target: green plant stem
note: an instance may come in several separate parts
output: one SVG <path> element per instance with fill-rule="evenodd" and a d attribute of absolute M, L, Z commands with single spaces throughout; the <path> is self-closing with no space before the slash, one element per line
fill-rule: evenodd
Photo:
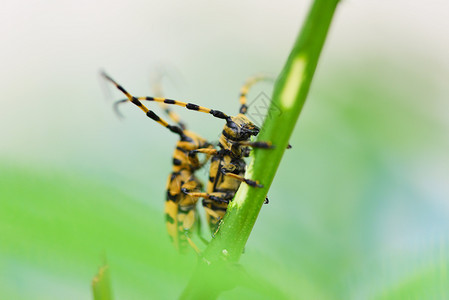
<path fill-rule="evenodd" d="M 220 289 L 229 289 L 237 280 L 233 278 L 227 282 L 223 277 L 229 278 L 231 274 L 238 274 L 230 262 L 238 262 L 265 199 L 291 135 L 307 96 L 309 89 L 327 33 L 337 5 L 339 0 L 315 0 L 312 5 L 304 24 L 284 67 L 275 85 L 270 110 L 257 140 L 264 141 L 271 141 L 276 148 L 271 150 L 257 149 L 253 150 L 253 158 L 245 176 L 263 184 L 264 188 L 252 188 L 245 184 L 241 185 L 234 199 L 231 203 L 216 235 L 204 252 L 202 260 L 181 298 L 186 299 L 213 299 L 220 293 Z"/>

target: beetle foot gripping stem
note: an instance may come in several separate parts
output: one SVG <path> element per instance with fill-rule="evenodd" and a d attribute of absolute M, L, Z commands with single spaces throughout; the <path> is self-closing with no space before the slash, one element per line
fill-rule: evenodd
<path fill-rule="evenodd" d="M 231 173 L 224 169 L 220 169 L 221 173 L 226 176 L 232 177 L 242 182 L 244 182 L 250 186 L 259 188 L 263 188 L 263 185 L 258 183 L 259 182 L 249 179 L 247 179 L 242 176 L 232 173 Z"/>

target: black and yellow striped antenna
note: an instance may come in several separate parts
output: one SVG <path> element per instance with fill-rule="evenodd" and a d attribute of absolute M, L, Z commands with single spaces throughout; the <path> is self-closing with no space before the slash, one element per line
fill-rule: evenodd
<path fill-rule="evenodd" d="M 248 107 L 246 104 L 247 102 L 247 95 L 251 87 L 255 84 L 261 81 L 272 81 L 275 79 L 271 76 L 270 76 L 263 74 L 258 74 L 248 78 L 244 85 L 241 87 L 240 92 L 239 98 L 240 104 L 240 111 L 238 111 L 242 114 L 246 114 Z"/>
<path fill-rule="evenodd" d="M 162 81 L 163 77 L 168 77 L 167 73 L 164 68 L 151 74 L 150 83 L 154 96 L 159 98 L 163 97 Z M 170 109 L 169 105 L 162 103 L 158 103 L 161 108 L 169 118 L 185 131 L 186 127 L 177 113 Z M 123 99 L 115 102 L 113 107 L 116 114 L 119 118 L 123 118 L 123 116 L 119 109 L 119 105 L 130 101 L 127 99 Z"/>
<path fill-rule="evenodd" d="M 164 77 L 165 77 L 169 78 L 168 73 L 165 69 L 166 68 L 159 67 L 157 71 L 153 73 L 150 80 L 151 82 L 152 91 L 155 97 L 157 97 L 162 98 L 164 93 L 163 94 L 162 82 Z M 184 130 L 186 129 L 185 123 L 181 121 L 181 119 L 177 113 L 170 109 L 169 105 L 168 105 L 164 103 L 159 103 L 160 107 L 164 110 L 165 114 L 180 127 Z"/>
<path fill-rule="evenodd" d="M 114 102 L 114 108 L 119 117 L 121 115 L 118 109 L 118 105 L 129 101 L 140 107 L 143 111 L 148 110 L 140 101 L 153 101 L 159 103 L 164 109 L 171 119 L 180 125 L 181 129 L 185 129 L 178 115 L 167 108 L 167 105 L 175 105 L 187 108 L 187 109 L 210 114 L 217 118 L 228 120 L 231 118 L 221 111 L 204 107 L 191 103 L 160 97 L 135 97 L 126 92 L 123 87 L 119 85 L 109 76 L 103 72 L 102 74 L 106 79 L 110 81 L 121 91 L 126 95 L 127 99 L 124 99 Z M 251 87 L 255 84 L 261 81 L 272 81 L 273 77 L 264 74 L 260 75 L 256 75 L 249 78 L 241 88 L 239 100 L 240 102 L 240 114 L 246 114 L 248 108 L 247 105 L 247 95 Z M 161 94 L 156 89 L 156 94 Z M 156 114 L 149 110 L 152 114 Z M 167 123 L 161 119 L 165 124 Z M 162 124 L 161 125 L 168 127 Z"/>
<path fill-rule="evenodd" d="M 114 84 L 127 98 L 127 99 L 120 100 L 115 103 L 114 107 L 117 107 L 118 104 L 129 101 L 137 106 L 150 118 L 168 129 L 172 132 L 177 134 L 183 137 L 184 135 L 183 129 L 179 128 L 181 127 L 171 125 L 157 115 L 152 111 L 147 108 L 140 100 L 147 100 L 139 98 L 133 96 L 129 93 L 120 85 L 108 75 L 104 72 L 101 72 L 101 75 L 107 80 Z"/>
<path fill-rule="evenodd" d="M 218 110 L 215 110 L 201 106 L 191 103 L 165 98 L 159 97 L 135 97 L 130 94 L 121 86 L 117 83 L 109 76 L 103 72 L 100 74 L 106 79 L 111 82 L 123 93 L 124 93 L 127 99 L 120 100 L 116 102 L 116 106 L 117 105 L 123 102 L 129 101 L 131 102 L 140 108 L 147 114 L 155 115 L 154 113 L 143 105 L 141 101 L 154 101 L 154 102 L 180 106 L 186 108 L 190 110 L 197 111 L 210 114 L 215 117 L 221 119 L 230 120 L 230 116 Z M 166 127 L 170 126 L 164 121 L 158 117 L 157 118 L 163 121 L 167 126 L 161 123 L 160 124 Z M 174 126 L 178 128 L 182 130 L 180 127 Z"/>

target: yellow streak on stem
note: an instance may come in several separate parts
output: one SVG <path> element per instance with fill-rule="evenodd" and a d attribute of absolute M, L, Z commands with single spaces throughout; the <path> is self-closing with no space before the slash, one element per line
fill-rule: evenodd
<path fill-rule="evenodd" d="M 287 76 L 287 81 L 283 90 L 280 95 L 281 103 L 285 109 L 291 108 L 294 104 L 300 89 L 299 88 L 306 75 L 304 71 L 307 63 L 306 57 L 304 55 L 300 55 L 294 60 Z"/>

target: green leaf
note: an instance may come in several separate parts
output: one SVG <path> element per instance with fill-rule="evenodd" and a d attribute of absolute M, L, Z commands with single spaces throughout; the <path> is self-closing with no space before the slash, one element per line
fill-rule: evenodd
<path fill-rule="evenodd" d="M 92 283 L 92 288 L 93 292 L 94 300 L 109 300 L 113 299 L 110 284 L 109 266 L 106 264 L 101 267 L 100 267 L 98 272 L 96 276 L 93 278 Z"/>

